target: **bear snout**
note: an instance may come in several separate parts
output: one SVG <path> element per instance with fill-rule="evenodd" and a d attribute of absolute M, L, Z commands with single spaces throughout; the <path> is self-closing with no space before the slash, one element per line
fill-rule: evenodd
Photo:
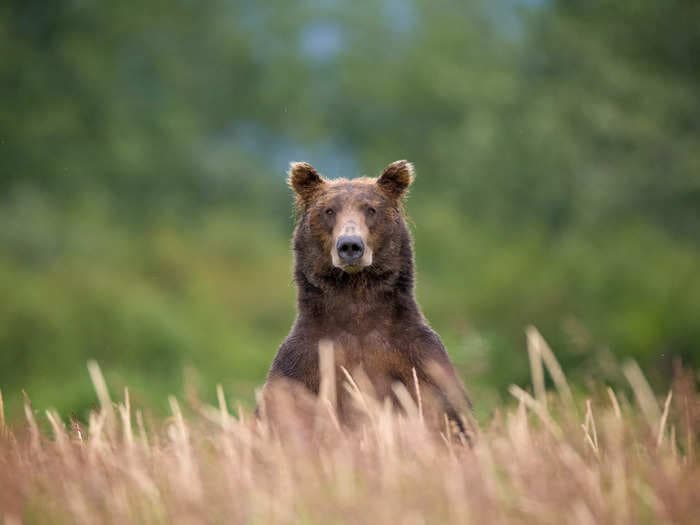
<path fill-rule="evenodd" d="M 353 264 L 363 257 L 365 250 L 365 245 L 363 240 L 360 236 L 354 235 L 343 235 L 338 238 L 336 245 L 339 258 L 346 264 Z"/>

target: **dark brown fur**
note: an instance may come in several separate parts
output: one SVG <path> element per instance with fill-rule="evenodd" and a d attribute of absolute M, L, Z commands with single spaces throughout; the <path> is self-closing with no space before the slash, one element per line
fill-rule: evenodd
<path fill-rule="evenodd" d="M 392 384 L 400 381 L 415 395 L 413 373 L 415 368 L 425 408 L 433 411 L 433 421 L 442 422 L 444 414 L 462 426 L 457 413 L 469 403 L 440 339 L 424 318 L 414 296 L 414 262 L 412 240 L 404 218 L 403 201 L 413 177 L 412 166 L 404 160 L 390 164 L 379 179 L 325 180 L 309 164 L 292 164 L 289 183 L 295 191 L 298 215 L 293 244 L 295 259 L 294 277 L 298 292 L 298 315 L 290 334 L 281 346 L 268 374 L 267 391 L 279 378 L 300 382 L 313 394 L 318 394 L 320 381 L 318 347 L 321 340 L 333 342 L 335 363 L 351 372 L 361 369 L 369 380 L 378 397 L 393 397 Z M 368 233 L 367 243 L 374 249 L 373 263 L 358 273 L 347 273 L 333 265 L 329 254 L 333 246 L 334 217 L 326 213 L 329 208 L 336 210 L 351 209 L 376 211 L 363 215 Z M 345 401 L 339 388 L 339 409 L 342 415 Z M 337 371 L 338 383 L 344 377 Z"/>

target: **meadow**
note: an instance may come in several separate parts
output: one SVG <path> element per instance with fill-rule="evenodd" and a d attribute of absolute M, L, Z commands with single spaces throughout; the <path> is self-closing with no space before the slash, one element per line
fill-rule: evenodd
<path fill-rule="evenodd" d="M 254 523 L 394 523 L 409 524 L 440 523 L 599 523 L 694 523 L 700 482 L 697 442 L 700 435 L 700 399 L 692 373 L 678 370 L 671 390 L 657 397 L 633 360 L 621 366 L 629 385 L 618 390 L 594 382 L 586 394 L 572 391 L 554 354 L 534 327 L 528 330 L 528 350 L 532 380 L 528 387 L 510 386 L 512 398 L 479 423 L 466 414 L 467 437 L 429 431 L 423 423 L 420 395 L 396 386 L 400 410 L 373 398 L 348 373 L 346 386 L 362 419 L 351 428 L 339 423 L 333 408 L 333 392 L 323 388 L 320 397 L 307 400 L 313 407 L 312 420 L 291 417 L 284 428 L 254 417 L 217 387 L 217 405 L 207 404 L 191 393 L 185 402 L 169 397 L 170 415 L 165 419 L 148 417 L 131 402 L 128 389 L 114 402 L 97 362 L 87 364 L 99 403 L 86 422 L 66 422 L 56 411 L 36 412 L 27 399 L 25 423 L 8 426 L 0 416 L 0 514 L 7 525 L 42 523 Z"/>

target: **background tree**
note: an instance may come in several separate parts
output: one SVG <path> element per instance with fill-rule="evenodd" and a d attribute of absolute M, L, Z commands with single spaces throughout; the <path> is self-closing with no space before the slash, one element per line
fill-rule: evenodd
<path fill-rule="evenodd" d="M 409 205 L 416 237 L 421 301 L 484 410 L 509 382 L 527 380 L 522 328 L 535 323 L 555 347 L 571 377 L 583 380 L 592 373 L 616 382 L 613 360 L 634 357 L 659 381 L 667 380 L 674 357 L 699 366 L 700 258 L 700 193 L 699 8 L 694 2 L 528 1 L 479 2 L 374 0 L 361 3 L 326 2 L 321 5 L 238 1 L 140 3 L 129 0 L 107 6 L 74 1 L 8 1 L 0 9 L 0 179 L 0 385 L 16 407 L 23 387 L 37 403 L 81 413 L 92 398 L 83 363 L 98 358 L 113 385 L 129 384 L 136 397 L 155 407 L 170 392 L 198 386 L 211 395 L 215 381 L 250 399 L 291 322 L 293 309 L 288 238 L 292 228 L 290 199 L 283 180 L 288 161 L 306 159 L 332 177 L 375 173 L 390 160 L 407 157 L 415 161 L 419 175 Z"/>

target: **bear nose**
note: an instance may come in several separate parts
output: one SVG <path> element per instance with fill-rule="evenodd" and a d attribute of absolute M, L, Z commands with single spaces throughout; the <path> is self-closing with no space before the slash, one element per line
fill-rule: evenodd
<path fill-rule="evenodd" d="M 359 259 L 363 256 L 365 248 L 362 238 L 358 236 L 351 236 L 347 235 L 339 237 L 336 246 L 340 259 L 347 263 L 351 263 Z"/>

